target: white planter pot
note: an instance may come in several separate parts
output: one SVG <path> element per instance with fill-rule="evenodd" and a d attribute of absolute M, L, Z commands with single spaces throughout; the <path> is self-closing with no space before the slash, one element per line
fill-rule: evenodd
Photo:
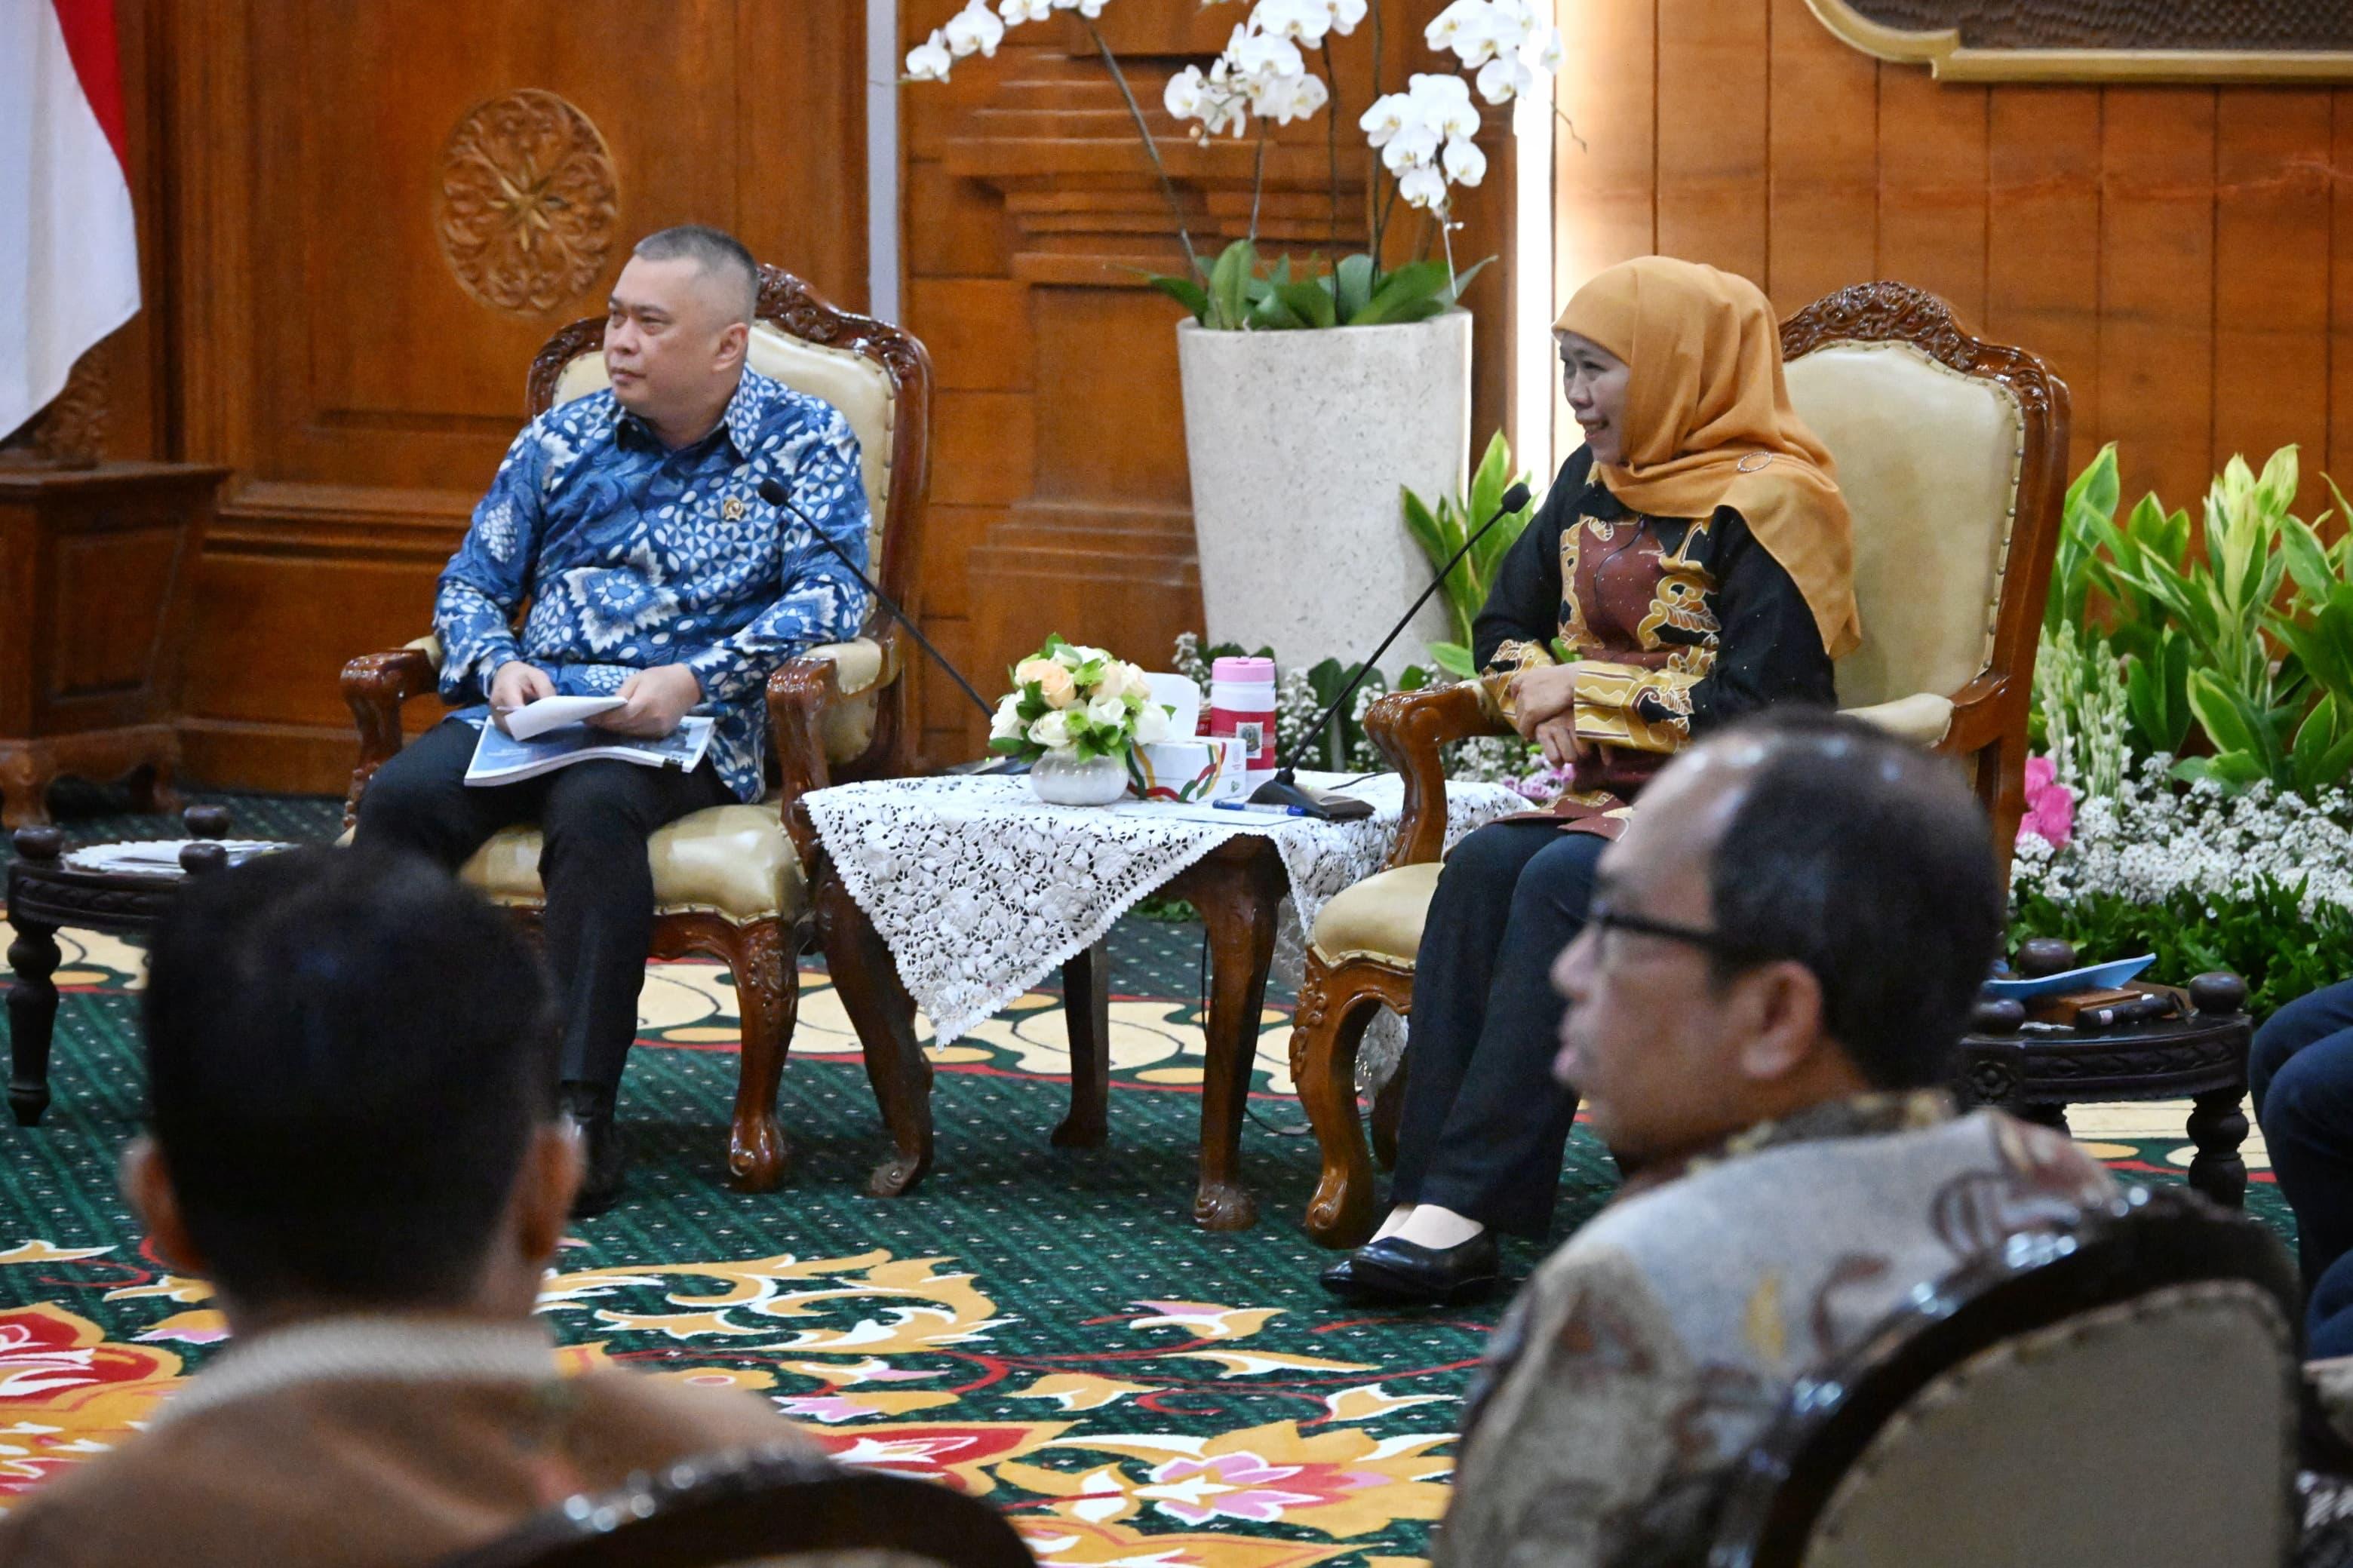
<path fill-rule="evenodd" d="M 1081 760 L 1071 754 L 1049 751 L 1034 763 L 1029 776 L 1034 795 L 1047 804 L 1079 806 L 1103 805 L 1119 799 L 1126 791 L 1127 776 L 1124 756 L 1100 756 Z"/>
<path fill-rule="evenodd" d="M 1345 664 L 1364 658 L 1431 577 L 1431 567 L 1403 526 L 1400 487 L 1434 502 L 1465 486 L 1470 448 L 1472 317 L 1456 310 L 1421 323 L 1311 331 L 1214 331 L 1188 320 L 1178 324 L 1178 352 L 1208 641 L 1271 647 L 1288 668 L 1335 655 Z M 1425 658 L 1426 641 L 1450 639 L 1447 616 L 1434 599 L 1380 662 L 1389 675 Z"/>

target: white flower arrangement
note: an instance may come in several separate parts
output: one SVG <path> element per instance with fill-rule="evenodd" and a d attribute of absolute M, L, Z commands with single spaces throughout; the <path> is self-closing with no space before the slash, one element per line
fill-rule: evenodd
<path fill-rule="evenodd" d="M 2173 759 L 2162 754 L 2145 759 L 2111 794 L 2082 793 L 2075 805 L 2072 835 L 2061 847 L 2031 833 L 2020 836 L 2013 863 L 2013 897 L 2039 894 L 2062 903 L 2106 893 L 2151 906 L 2184 890 L 2208 900 L 2242 898 L 2264 876 L 2290 889 L 2302 883 L 2305 912 L 2323 903 L 2353 909 L 2353 799 L 2337 788 L 2309 797 L 2274 791 L 2263 782 L 2233 795 L 2210 780 L 2183 786 L 2168 776 Z M 2063 769 L 2059 781 L 2082 789 Z"/>
<path fill-rule="evenodd" d="M 992 720 L 990 750 L 1034 761 L 1051 752 L 1079 761 L 1105 756 L 1125 758 L 1133 745 L 1167 739 L 1171 710 L 1150 700 L 1149 679 L 1138 666 L 1120 661 L 1102 648 L 1072 644 L 1050 635 L 1037 653 L 1015 665 L 1011 676 L 1016 689 L 1000 700 Z"/>
<path fill-rule="evenodd" d="M 1193 125 L 1196 138 L 1245 134 L 1252 124 L 1283 124 L 1310 118 L 1332 100 L 1328 39 L 1350 35 L 1371 14 L 1377 28 L 1379 0 L 1258 0 L 1208 68 L 1190 65 L 1169 80 L 1162 102 L 1172 117 Z M 1380 96 L 1357 121 L 1406 202 L 1443 217 L 1452 186 L 1477 186 L 1487 162 L 1472 140 L 1480 124 L 1466 81 L 1451 73 L 1413 76 L 1406 90 Z M 1558 71 L 1564 54 L 1562 35 L 1533 0 L 1453 0 L 1424 30 L 1430 49 L 1453 54 L 1461 70 L 1474 71 L 1478 93 L 1488 104 L 1507 104 Z M 913 80 L 947 80 L 955 61 L 974 55 L 993 56 L 1007 29 L 1069 11 L 1091 24 L 1101 16 L 1108 0 L 970 0 L 964 9 L 906 55 L 906 72 Z M 1309 50 L 1325 51 L 1325 75 L 1310 69 Z M 1116 76 L 1118 68 L 1098 33 L 1094 40 Z"/>

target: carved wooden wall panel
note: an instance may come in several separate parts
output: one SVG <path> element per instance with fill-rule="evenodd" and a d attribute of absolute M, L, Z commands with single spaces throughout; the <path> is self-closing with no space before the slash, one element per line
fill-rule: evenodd
<path fill-rule="evenodd" d="M 1915 283 L 1947 298 L 1977 335 L 2032 347 L 2071 384 L 2075 464 L 2118 441 L 2127 503 L 2150 488 L 2195 514 L 2211 472 L 2236 451 L 2259 458 L 2289 441 L 2302 444 L 2306 518 L 2328 505 L 2320 470 L 2353 483 L 2353 89 L 2187 86 L 2039 86 L 1939 83 L 1920 67 L 1874 61 L 1832 37 L 1801 0 L 1588 0 L 1563 78 L 1563 102 L 1584 142 L 1559 144 L 1559 292 L 1620 258 L 1662 250 L 1738 269 L 1762 282 L 1784 313 L 1846 284 L 1883 277 Z"/>
<path fill-rule="evenodd" d="M 188 687 L 188 772 L 212 783 L 340 790 L 353 749 L 334 677 L 348 656 L 404 642 L 426 627 L 433 581 L 522 418 L 526 366 L 553 327 L 596 307 L 637 236 L 673 222 L 713 221 L 851 306 L 866 297 L 862 7 L 847 0 L 779 5 L 761 0 L 580 0 L 557 7 L 515 0 L 226 0 L 195 7 L 146 0 L 121 5 L 134 159 L 147 184 L 139 210 L 151 274 L 148 310 L 109 353 L 126 366 L 114 450 L 235 465 L 202 571 Z"/>
<path fill-rule="evenodd" d="M 1145 287 L 1138 270 L 1181 272 L 1185 260 L 1126 109 L 1081 28 L 1060 23 L 1015 29 L 994 60 L 963 60 L 947 84 L 913 84 L 902 91 L 907 325 L 930 345 L 940 381 L 932 507 L 921 596 L 925 626 L 986 689 L 1049 630 L 1107 645 L 1149 667 L 1164 668 L 1175 634 L 1201 626 L 1175 343 L 1179 308 Z M 1183 0 L 1118 0 L 1103 22 L 1159 138 L 1198 247 L 1207 256 L 1250 231 L 1253 143 L 1192 144 L 1158 108 L 1166 77 L 1215 53 L 1243 11 Z M 1330 253 L 1335 224 L 1324 115 L 1273 141 L 1258 232 L 1266 249 Z M 1355 122 L 1371 99 L 1370 30 L 1337 42 L 1343 162 L 1336 224 L 1343 248 L 1360 248 L 1366 153 Z M 1470 296 L 1478 315 L 1474 440 L 1502 425 L 1511 346 L 1504 330 L 1505 264 L 1499 260 Z M 1466 261 L 1508 249 L 1509 141 L 1496 114 L 1482 140 L 1493 163 L 1484 186 L 1465 194 L 1456 254 Z M 942 759 L 975 754 L 985 728 L 952 683 L 927 674 L 920 688 L 927 752 Z M 1392 0 L 1384 80 L 1440 68 L 1419 37 L 1438 0 Z M 902 0 L 902 37 L 918 41 L 958 8 L 957 0 Z M 1399 220 L 1396 259 L 1410 252 L 1417 224 Z M 1391 616 L 1404 606 L 1365 606 L 1367 618 Z"/>

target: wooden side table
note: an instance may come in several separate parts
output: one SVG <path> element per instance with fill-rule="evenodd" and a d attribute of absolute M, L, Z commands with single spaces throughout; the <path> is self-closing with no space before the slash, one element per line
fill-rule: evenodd
<path fill-rule="evenodd" d="M 142 810 L 177 810 L 172 782 L 181 753 L 176 721 L 191 588 L 224 468 L 111 462 L 85 469 L 0 469 L 0 824 L 9 828 L 47 824 L 46 790 L 62 773 L 106 781 L 138 771 Z"/>
<path fill-rule="evenodd" d="M 1244 1230 L 1256 1223 L 1257 1202 L 1240 1174 L 1241 1127 L 1275 941 L 1278 910 L 1289 885 L 1279 849 L 1266 836 L 1243 833 L 1225 841 L 1164 886 L 1165 893 L 1192 902 L 1208 931 L 1211 960 L 1198 1177 L 1193 1205 L 1194 1222 L 1209 1230 Z M 934 1132 L 930 1104 L 931 1068 L 914 1037 L 914 1008 L 887 947 L 870 918 L 820 858 L 807 868 L 820 941 L 836 989 L 865 1049 L 868 1072 L 893 1144 L 893 1153 L 873 1171 L 867 1189 L 876 1196 L 896 1196 L 914 1187 L 933 1164 Z M 1108 1138 L 1109 963 L 1101 944 L 1062 965 L 1071 1068 L 1070 1110 L 1050 1139 L 1057 1147 L 1101 1147 Z M 797 804 L 805 845 L 818 842 L 803 805 Z"/>
<path fill-rule="evenodd" d="M 2185 1130 L 2197 1150 L 2188 1172 L 2189 1185 L 2211 1200 L 2232 1208 L 2242 1207 L 2247 1172 L 2240 1150 L 2250 1126 L 2241 1107 L 2246 1095 L 2253 1019 L 2242 1011 L 2247 987 L 2236 975 L 2212 972 L 2189 983 L 2190 1016 L 2096 1033 L 2037 1034 L 2017 1032 L 2023 1011 L 2009 1004 L 2016 1017 L 1996 1010 L 2002 1005 L 1980 1005 L 1977 1031 L 1965 1037 L 1959 1048 L 1955 1089 L 1964 1106 L 1994 1106 L 2064 1131 L 2066 1106 L 2087 1102 L 2188 1099 L 2193 1103 Z"/>
<path fill-rule="evenodd" d="M 18 829 L 12 839 L 17 857 L 6 868 L 7 918 L 15 934 L 6 952 L 15 975 L 5 998 L 10 1031 L 9 1109 L 17 1126 L 37 1126 L 51 1100 L 47 1071 L 59 995 L 51 978 L 61 960 L 56 932 L 66 926 L 133 937 L 146 935 L 177 900 L 185 874 L 213 871 L 227 863 L 227 850 L 212 840 L 225 837 L 231 827 L 228 811 L 217 806 L 189 807 L 185 821 L 194 837 L 180 852 L 181 871 L 137 875 L 81 870 L 63 862 L 64 836 L 50 826 Z"/>

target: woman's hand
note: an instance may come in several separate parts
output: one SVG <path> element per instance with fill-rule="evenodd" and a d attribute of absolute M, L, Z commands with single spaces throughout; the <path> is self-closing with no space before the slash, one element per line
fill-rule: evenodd
<path fill-rule="evenodd" d="M 1571 711 L 1575 699 L 1577 672 L 1574 666 L 1546 666 L 1525 670 L 1514 677 L 1511 685 L 1515 708 L 1514 725 L 1524 739 L 1535 740 L 1541 724 Z"/>
<path fill-rule="evenodd" d="M 1577 764 L 1593 755 L 1596 743 L 1579 737 L 1575 731 L 1573 716 L 1563 712 L 1538 724 L 1529 738 L 1538 744 L 1548 764 L 1557 770 L 1573 772 Z"/>

